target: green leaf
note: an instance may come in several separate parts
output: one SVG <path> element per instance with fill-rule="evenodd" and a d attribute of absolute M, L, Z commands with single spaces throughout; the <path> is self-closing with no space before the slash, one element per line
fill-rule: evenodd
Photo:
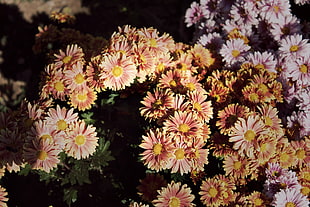
<path fill-rule="evenodd" d="M 72 203 L 76 202 L 77 198 L 77 193 L 78 191 L 76 189 L 72 188 L 65 188 L 64 191 L 64 195 L 63 200 L 69 205 L 67 206 L 71 206 Z"/>

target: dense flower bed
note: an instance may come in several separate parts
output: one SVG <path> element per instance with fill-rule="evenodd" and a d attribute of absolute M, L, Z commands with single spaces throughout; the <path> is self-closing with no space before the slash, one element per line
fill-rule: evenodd
<path fill-rule="evenodd" d="M 133 146 L 140 162 L 144 164 L 145 177 L 140 179 L 140 184 L 136 187 L 140 200 L 125 198 L 124 203 L 130 206 L 286 206 L 304 207 L 309 205 L 310 187 L 310 127 L 309 123 L 310 77 L 310 49 L 308 23 L 301 21 L 291 13 L 289 1 L 203 1 L 191 3 L 185 15 L 185 23 L 189 26 L 195 25 L 195 42 L 191 45 L 175 41 L 168 33 L 161 34 L 154 28 L 137 28 L 127 25 L 120 27 L 108 40 L 84 37 L 92 47 L 81 46 L 78 42 L 72 42 L 59 50 L 50 52 L 49 61 L 42 74 L 38 100 L 23 100 L 20 107 L 15 110 L 8 109 L 0 113 L 0 154 L 2 171 L 38 172 L 46 180 L 61 180 L 62 184 L 89 183 L 88 170 L 102 172 L 113 158 L 109 149 L 110 142 L 105 139 L 105 123 L 92 117 L 94 110 L 109 104 L 112 108 L 116 96 L 124 100 L 136 93 L 141 95 L 139 111 L 145 122 L 138 146 Z M 59 30 L 52 25 L 40 29 L 34 49 L 41 52 L 46 40 L 52 37 L 60 38 L 67 30 Z M 69 205 L 76 200 L 77 190 L 73 189 L 63 197 Z M 63 23 L 75 18 L 54 12 L 51 17 Z M 8 199 L 6 190 L 1 186 L 0 204 L 5 206 Z M 100 45 L 99 51 L 89 50 L 94 47 Z M 299 1 L 302 5 L 308 1 Z M 108 94 L 109 99 L 102 98 Z"/>

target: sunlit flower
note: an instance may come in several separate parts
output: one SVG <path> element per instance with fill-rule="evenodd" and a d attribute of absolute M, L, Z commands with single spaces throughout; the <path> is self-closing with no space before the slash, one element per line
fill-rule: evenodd
<path fill-rule="evenodd" d="M 193 25 L 193 24 L 197 24 L 198 22 L 202 20 L 202 18 L 206 16 L 206 14 L 207 10 L 195 1 L 191 3 L 190 8 L 187 9 L 185 15 L 185 22 L 187 27 L 189 27 Z"/>
<path fill-rule="evenodd" d="M 223 163 L 224 164 L 223 167 L 226 175 L 228 175 L 235 178 L 245 178 L 245 176 L 249 174 L 248 163 L 247 159 L 243 157 L 242 157 L 236 153 L 233 153 L 235 154 L 225 156 Z"/>
<path fill-rule="evenodd" d="M 298 34 L 293 34 L 295 35 L 291 35 L 287 36 L 281 40 L 280 41 L 280 45 L 279 49 L 280 55 L 284 58 L 293 58 L 295 59 L 309 53 L 310 44 L 309 44 L 307 39 L 303 39 L 302 35 Z"/>
<path fill-rule="evenodd" d="M 208 162 L 209 149 L 203 148 L 206 144 L 203 139 L 196 139 L 193 141 L 192 148 L 192 149 L 189 156 L 191 157 L 191 164 L 192 170 L 200 171 L 204 171 L 204 167 L 209 161 Z"/>
<path fill-rule="evenodd" d="M 216 59 L 212 57 L 212 53 L 207 49 L 203 47 L 203 46 L 199 44 L 195 44 L 193 48 L 189 51 L 191 52 L 194 63 L 194 66 L 205 67 L 209 67 L 214 64 L 215 60 Z"/>
<path fill-rule="evenodd" d="M 164 116 L 169 108 L 172 108 L 172 104 L 173 98 L 171 92 L 167 90 L 163 90 L 156 88 L 153 93 L 152 93 L 148 91 L 146 96 L 141 102 L 144 106 L 140 108 L 140 112 L 142 116 L 151 120 L 155 120 L 160 118 Z"/>
<path fill-rule="evenodd" d="M 161 77 L 158 82 L 158 86 L 161 88 L 167 89 L 171 89 L 174 92 L 181 92 L 179 91 L 183 89 L 183 87 L 181 83 L 181 79 L 184 78 L 184 74 L 180 73 L 182 72 L 178 70 L 170 70 L 165 73 L 161 75 Z"/>
<path fill-rule="evenodd" d="M 208 96 L 198 91 L 194 91 L 189 94 L 189 101 L 192 108 L 196 113 L 197 111 L 198 118 L 200 118 L 206 122 L 209 122 L 213 115 L 213 109 L 211 105 L 211 101 L 206 101 L 207 97 Z"/>
<path fill-rule="evenodd" d="M 277 60 L 276 62 L 274 55 L 270 52 L 266 52 L 268 51 L 263 52 L 255 51 L 254 53 L 250 53 L 246 58 L 247 60 L 253 64 L 255 68 L 268 70 L 266 71 L 277 73 L 276 68 Z"/>
<path fill-rule="evenodd" d="M 49 140 L 37 139 L 32 139 L 32 140 L 25 144 L 24 155 L 26 161 L 30 164 L 33 169 L 38 169 L 43 170 L 48 173 L 54 168 L 55 168 L 60 161 L 59 158 L 60 148 L 54 145 L 55 144 L 50 144 Z"/>
<path fill-rule="evenodd" d="M 164 132 L 160 131 L 158 128 L 155 130 L 150 130 L 147 134 L 146 136 L 142 136 L 143 140 L 141 144 L 139 146 L 145 151 L 140 154 L 144 157 L 141 158 L 145 164 L 150 169 L 158 171 L 167 168 L 167 163 L 170 156 L 170 153 L 172 149 L 172 144 L 169 139 Z"/>
<path fill-rule="evenodd" d="M 207 179 L 203 181 L 200 187 L 199 195 L 201 195 L 200 199 L 202 203 L 206 206 L 212 206 L 217 207 L 223 204 L 223 196 L 222 192 L 225 190 L 223 185 L 222 181 L 214 178 L 207 178 Z"/>
<path fill-rule="evenodd" d="M 273 136 L 263 135 L 259 137 L 258 138 L 258 146 L 256 149 L 255 154 L 255 158 L 260 164 L 264 164 L 269 161 L 270 158 L 274 157 L 277 151 L 276 152 L 277 142 L 277 138 L 276 140 Z"/>
<path fill-rule="evenodd" d="M 95 152 L 96 148 L 98 145 L 98 139 L 97 135 L 96 128 L 91 125 L 86 125 L 84 121 L 78 121 L 71 124 L 68 133 L 67 131 L 67 136 L 65 140 L 65 147 L 64 149 L 67 154 L 79 160 L 80 159 L 87 158 Z"/>
<path fill-rule="evenodd" d="M 67 130 L 69 125 L 78 120 L 78 114 L 76 113 L 74 113 L 74 109 L 72 108 L 68 110 L 66 107 L 59 108 L 61 107 L 58 105 L 57 104 L 56 109 L 51 107 L 47 113 L 46 121 L 50 126 L 50 128 L 60 131 L 64 131 Z"/>
<path fill-rule="evenodd" d="M 268 201 L 261 192 L 255 191 L 253 191 L 250 195 L 246 197 L 246 202 L 247 206 L 256 207 L 266 207 L 269 203 Z"/>
<path fill-rule="evenodd" d="M 238 151 L 239 154 L 245 153 L 248 157 L 253 157 L 254 150 L 257 146 L 257 138 L 263 131 L 264 123 L 261 121 L 259 116 L 250 116 L 245 119 L 240 117 L 238 121 L 232 129 L 232 132 L 230 136 L 229 141 L 234 143 L 233 148 Z"/>
<path fill-rule="evenodd" d="M 109 88 L 113 90 L 118 90 L 123 89 L 127 86 L 129 86 L 133 83 L 135 78 L 136 78 L 137 73 L 136 65 L 132 62 L 131 58 L 124 55 L 120 52 L 113 54 L 108 54 L 104 56 L 100 66 L 102 68 L 102 72 L 100 75 L 103 80 L 104 78 L 104 84 Z"/>
<path fill-rule="evenodd" d="M 8 192 L 7 194 L 6 189 L 1 186 L 0 187 L 0 206 L 5 207 L 7 207 L 7 203 L 6 203 L 9 199 L 7 198 Z"/>
<path fill-rule="evenodd" d="M 250 49 L 250 46 L 246 45 L 242 39 L 233 39 L 226 41 L 226 42 L 220 51 L 220 53 L 222 56 L 227 65 L 231 65 L 238 62 L 243 61 L 244 61 L 247 54 Z"/>
<path fill-rule="evenodd" d="M 168 161 L 167 166 L 168 169 L 171 169 L 171 173 L 175 173 L 178 172 L 182 175 L 185 173 L 189 173 L 191 170 L 191 164 L 190 149 L 186 143 L 182 142 L 177 142 L 177 144 L 174 144 L 173 148 L 171 152 L 171 156 Z"/>
<path fill-rule="evenodd" d="M 265 1 L 259 1 L 258 4 L 259 11 L 261 16 L 266 20 L 271 23 L 276 23 L 280 20 L 277 20 L 285 16 L 290 15 L 290 5 L 289 1 L 285 0 L 287 1 L 279 0 L 269 1 L 263 0 Z"/>
<path fill-rule="evenodd" d="M 276 134 L 278 138 L 279 137 L 284 134 L 284 131 L 282 127 L 281 120 L 278 116 L 278 110 L 270 105 L 269 105 L 263 104 L 265 105 L 258 106 L 258 108 L 265 125 L 265 128 L 272 130 L 267 133 Z"/>
<path fill-rule="evenodd" d="M 270 32 L 275 40 L 279 41 L 288 35 L 299 34 L 301 33 L 301 25 L 299 20 L 296 16 L 292 15 L 287 15 L 280 17 L 276 23 L 271 24 Z"/>
<path fill-rule="evenodd" d="M 275 194 L 274 199 L 272 203 L 273 206 L 278 207 L 284 207 L 282 206 L 291 207 L 304 207 L 309 206 L 310 203 L 306 196 L 302 195 L 299 190 L 297 190 L 293 188 L 294 189 L 286 189 L 282 190 L 278 193 Z"/>
<path fill-rule="evenodd" d="M 183 185 L 179 182 L 176 183 L 173 181 L 166 186 L 168 187 L 163 187 L 158 191 L 158 195 L 156 199 L 151 202 L 153 203 L 155 207 L 167 207 L 167 206 L 171 207 L 175 207 L 182 206 L 191 207 L 196 206 L 192 203 L 195 197 L 191 192 L 192 192 L 190 188 L 186 186 L 188 185 L 186 184 Z"/>
<path fill-rule="evenodd" d="M 96 99 L 97 99 L 97 95 L 95 91 L 91 88 L 87 87 L 85 87 L 80 91 L 75 91 L 71 92 L 69 96 L 70 100 L 69 101 L 70 105 L 77 109 L 81 111 L 83 111 L 87 109 L 90 109 L 93 104 L 94 104 Z"/>
<path fill-rule="evenodd" d="M 300 140 L 296 141 L 292 141 L 290 142 L 290 146 L 294 149 L 295 153 L 296 160 L 296 164 L 293 166 L 299 166 L 297 167 L 301 168 L 308 165 L 309 167 L 310 159 L 310 150 L 309 146 L 307 146 L 305 141 L 303 140 Z"/>
<path fill-rule="evenodd" d="M 309 86 L 310 84 L 310 53 L 307 54 L 309 55 L 306 54 L 299 57 L 298 59 L 289 61 L 286 63 L 286 67 L 287 69 L 285 72 L 287 76 L 287 78 L 291 78 L 293 82 L 298 80 L 301 81 L 302 85 L 305 86 Z"/>
<path fill-rule="evenodd" d="M 138 47 L 134 49 L 134 61 L 137 66 L 137 81 L 141 83 L 145 81 L 147 77 L 152 77 L 152 76 L 155 71 L 155 60 L 153 55 L 149 49 L 147 48 L 140 48 Z"/>
<path fill-rule="evenodd" d="M 64 72 L 64 76 L 66 87 L 71 91 L 80 91 L 84 88 L 87 87 L 87 83 L 85 74 L 83 68 L 83 66 L 81 62 L 77 62 L 76 64 L 72 65 L 72 70 L 67 70 Z"/>
<path fill-rule="evenodd" d="M 167 132 L 171 133 L 175 136 L 180 136 L 181 140 L 184 136 L 188 139 L 191 137 L 201 136 L 202 128 L 202 123 L 197 119 L 196 115 L 192 112 L 180 111 L 176 111 L 173 115 L 168 118 L 164 123 L 164 128 L 165 128 Z"/>
<path fill-rule="evenodd" d="M 93 57 L 86 67 L 86 74 L 88 86 L 91 88 L 94 88 L 95 91 L 100 92 L 104 90 L 105 90 L 106 86 L 104 84 L 104 80 L 100 78 L 100 75 L 102 71 L 102 68 L 99 66 L 101 62 L 101 56 L 99 55 L 94 57 Z"/>
<path fill-rule="evenodd" d="M 68 45 L 65 52 L 61 50 L 60 50 L 58 54 L 54 54 L 55 58 L 56 56 L 55 63 L 56 68 L 60 68 L 63 67 L 66 69 L 72 69 L 71 66 L 79 61 L 83 61 L 84 59 L 84 54 L 82 48 L 80 47 L 76 44 L 71 44 L 73 45 Z"/>
<path fill-rule="evenodd" d="M 245 106 L 241 105 L 237 103 L 238 104 L 230 104 L 223 109 L 218 112 L 218 118 L 220 119 L 216 122 L 216 126 L 220 127 L 219 128 L 221 133 L 226 134 L 230 134 L 232 131 L 232 129 L 239 118 L 245 118 L 249 111 L 249 108 Z"/>

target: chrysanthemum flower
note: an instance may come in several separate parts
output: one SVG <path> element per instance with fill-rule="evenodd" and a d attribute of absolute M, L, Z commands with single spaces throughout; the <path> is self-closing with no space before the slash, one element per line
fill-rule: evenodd
<path fill-rule="evenodd" d="M 102 68 L 102 72 L 100 75 L 103 80 L 104 78 L 104 84 L 109 88 L 113 90 L 119 90 L 131 85 L 136 77 L 137 73 L 137 71 L 136 67 L 131 58 L 124 55 L 120 52 L 118 52 L 114 54 L 108 54 L 104 56 L 100 66 Z"/>
<path fill-rule="evenodd" d="M 196 66 L 201 67 L 209 67 L 214 64 L 215 60 L 216 59 L 212 57 L 212 53 L 207 49 L 203 47 L 203 46 L 199 44 L 195 44 L 193 48 L 190 51 L 191 55 L 192 53 L 192 58 L 194 62 L 193 64 Z"/>
<path fill-rule="evenodd" d="M 38 169 L 43 170 L 48 173 L 54 168 L 55 168 L 60 161 L 59 159 L 59 155 L 60 151 L 59 147 L 55 145 L 50 143 L 48 140 L 38 139 L 33 139 L 25 144 L 24 155 L 25 161 L 29 163 L 33 169 Z"/>
<path fill-rule="evenodd" d="M 245 57 L 250 49 L 250 46 L 246 45 L 242 39 L 232 39 L 230 40 L 229 40 L 225 43 L 220 51 L 221 56 L 222 54 L 223 59 L 226 63 L 228 66 L 238 62 L 246 60 L 245 59 Z"/>
<path fill-rule="evenodd" d="M 191 3 L 190 8 L 187 9 L 185 15 L 185 22 L 187 27 L 189 27 L 193 25 L 194 24 L 196 24 L 204 18 L 207 14 L 207 10 L 201 5 L 194 1 L 194 2 Z"/>
<path fill-rule="evenodd" d="M 197 68 L 192 65 L 193 57 L 191 54 L 192 53 L 184 52 L 182 49 L 182 51 L 179 55 L 177 52 L 179 51 L 175 51 L 177 58 L 174 62 L 173 60 L 174 67 L 175 69 L 180 71 L 180 72 L 185 74 L 185 76 L 190 77 L 195 72 L 197 72 Z"/>
<path fill-rule="evenodd" d="M 189 94 L 189 101 L 192 108 L 196 113 L 197 111 L 198 118 L 200 118 L 205 122 L 207 123 L 212 118 L 213 114 L 213 109 L 211 105 L 211 101 L 206 101 L 207 97 L 208 96 L 198 91 L 194 91 L 190 93 Z"/>
<path fill-rule="evenodd" d="M 73 91 L 69 96 L 69 101 L 70 105 L 79 110 L 82 111 L 86 110 L 91 108 L 92 104 L 94 104 L 96 99 L 97 99 L 97 95 L 95 91 L 87 86 L 88 87 L 84 87 L 82 90 L 78 91 Z"/>
<path fill-rule="evenodd" d="M 302 195 L 299 190 L 292 188 L 294 189 L 286 189 L 282 190 L 278 193 L 275 194 L 274 199 L 272 203 L 273 206 L 278 207 L 284 207 L 282 206 L 291 207 L 304 207 L 309 206 L 310 203 L 306 196 Z"/>
<path fill-rule="evenodd" d="M 269 203 L 268 201 L 261 192 L 255 191 L 254 190 L 251 194 L 246 197 L 246 202 L 247 206 L 258 207 L 266 207 Z"/>
<path fill-rule="evenodd" d="M 101 62 L 101 55 L 99 55 L 94 57 L 93 57 L 86 67 L 86 74 L 88 86 L 91 88 L 94 88 L 95 91 L 100 92 L 104 90 L 105 90 L 106 86 L 104 84 L 104 80 L 100 78 L 100 75 L 102 71 L 102 68 L 99 66 Z"/>
<path fill-rule="evenodd" d="M 167 207 L 167 206 L 171 207 L 175 207 L 182 206 L 191 207 L 196 206 L 192 203 L 195 197 L 192 193 L 191 195 L 191 189 L 185 184 L 183 185 L 179 182 L 176 183 L 173 181 L 167 185 L 167 187 L 162 187 L 162 189 L 158 191 L 158 194 L 157 199 L 153 200 L 152 204 L 153 203 L 155 207 Z"/>
<path fill-rule="evenodd" d="M 165 89 L 170 89 L 174 92 L 178 93 L 179 91 L 183 89 L 183 85 L 181 84 L 181 80 L 186 77 L 183 76 L 185 75 L 180 72 L 182 71 L 176 70 L 170 70 L 165 73 L 162 74 L 158 82 L 158 87 Z"/>
<path fill-rule="evenodd" d="M 47 113 L 46 122 L 50 125 L 52 129 L 55 129 L 59 131 L 64 131 L 68 129 L 69 124 L 70 124 L 78 120 L 78 114 L 76 113 L 74 113 L 74 109 L 72 108 L 68 110 L 68 109 L 64 107 L 60 108 L 59 104 L 58 106 L 57 104 L 56 109 L 51 107 Z"/>
<path fill-rule="evenodd" d="M 275 159 L 277 163 L 278 161 L 282 168 L 288 168 L 296 164 L 297 158 L 295 156 L 296 152 L 295 151 L 289 144 L 285 144 L 284 146 L 277 146 L 277 153 Z"/>
<path fill-rule="evenodd" d="M 259 163 L 260 164 L 264 164 L 270 160 L 270 158 L 274 157 L 277 151 L 276 152 L 277 143 L 277 139 L 274 138 L 274 136 L 263 135 L 259 137 L 258 138 L 258 146 L 256 149 L 255 154 L 255 158 Z"/>
<path fill-rule="evenodd" d="M 293 34 L 295 35 L 291 35 L 287 36 L 280 41 L 279 53 L 282 58 L 288 58 L 297 59 L 297 58 L 309 53 L 310 44 L 309 44 L 307 39 L 303 39 L 302 35 L 298 34 Z"/>
<path fill-rule="evenodd" d="M 294 149 L 296 158 L 296 164 L 293 166 L 297 166 L 301 169 L 304 166 L 309 166 L 310 160 L 310 146 L 307 146 L 305 141 L 303 140 L 299 140 L 297 141 L 292 141 L 290 142 L 290 146 Z"/>
<path fill-rule="evenodd" d="M 80 159 L 87 158 L 95 152 L 96 148 L 98 145 L 98 139 L 97 135 L 96 128 L 91 125 L 86 125 L 84 121 L 78 121 L 73 123 L 73 124 L 68 127 L 70 127 L 67 133 L 67 136 L 65 140 L 65 145 L 64 149 L 67 154 L 79 160 Z"/>
<path fill-rule="evenodd" d="M 246 58 L 247 60 L 253 64 L 255 68 L 260 69 L 264 69 L 270 72 L 277 73 L 276 68 L 277 61 L 275 59 L 274 55 L 270 52 L 267 51 L 263 52 L 255 51 L 254 53 L 250 53 Z"/>
<path fill-rule="evenodd" d="M 167 119 L 164 123 L 164 128 L 167 132 L 172 134 L 176 139 L 180 139 L 184 140 L 184 138 L 189 139 L 191 138 L 189 137 L 201 137 L 202 135 L 202 125 L 201 121 L 198 120 L 196 115 L 192 112 L 182 111 L 175 111 L 175 113 Z"/>
<path fill-rule="evenodd" d="M 112 35 L 111 39 L 110 37 L 110 42 L 108 52 L 111 53 L 115 53 L 120 52 L 127 56 L 131 55 L 131 53 L 133 50 L 133 44 L 130 43 L 131 40 L 122 35 L 123 36 L 118 36 Z"/>
<path fill-rule="evenodd" d="M 8 192 L 7 194 L 6 189 L 1 186 L 0 187 L 0 206 L 4 207 L 8 207 L 7 206 L 6 202 L 10 199 L 7 198 Z"/>
<path fill-rule="evenodd" d="M 310 84 L 310 53 L 298 57 L 300 58 L 286 62 L 286 68 L 285 73 L 287 76 L 287 78 L 291 78 L 293 82 L 299 80 L 303 86 L 309 86 Z"/>
<path fill-rule="evenodd" d="M 235 2 L 232 6 L 230 13 L 231 18 L 235 21 L 240 25 L 257 25 L 259 21 L 258 20 L 257 15 L 258 17 L 258 11 L 254 2 L 248 1 L 242 1 L 240 2 Z"/>
<path fill-rule="evenodd" d="M 147 173 L 145 178 L 140 180 L 139 179 L 140 184 L 141 185 L 137 186 L 138 194 L 141 196 L 142 200 L 150 202 L 155 199 L 156 199 L 157 193 L 157 191 L 161 189 L 163 187 L 167 186 L 167 182 L 162 175 L 155 173 L 157 174 L 151 173 Z"/>
<path fill-rule="evenodd" d="M 271 24 L 271 26 L 270 31 L 276 41 L 279 41 L 288 35 L 299 34 L 301 33 L 301 25 L 299 19 L 295 16 L 291 15 L 287 15 L 285 16 L 281 16 L 276 23 Z"/>
<path fill-rule="evenodd" d="M 175 143 L 172 150 L 171 151 L 171 155 L 173 156 L 170 156 L 167 164 L 167 168 L 170 169 L 171 169 L 171 173 L 175 173 L 178 172 L 182 175 L 185 173 L 189 173 L 191 170 L 191 162 L 190 151 L 191 149 L 186 143 L 178 141 L 176 145 Z"/>
<path fill-rule="evenodd" d="M 242 118 L 241 117 L 232 129 L 232 132 L 230 136 L 229 141 L 234 143 L 233 148 L 238 151 L 239 155 L 244 153 L 249 157 L 253 157 L 254 153 L 254 148 L 257 147 L 257 139 L 260 134 L 264 132 L 263 131 L 264 124 L 261 120 L 259 116 L 250 116 L 245 119 Z"/>
<path fill-rule="evenodd" d="M 226 101 L 228 96 L 230 92 L 230 89 L 227 87 L 223 85 L 225 84 L 220 83 L 218 84 L 212 84 L 212 85 L 210 89 L 207 94 L 215 100 L 216 102 L 221 103 L 225 102 Z"/>
<path fill-rule="evenodd" d="M 137 66 L 137 81 L 141 83 L 145 81 L 147 77 L 152 77 L 152 76 L 155 71 L 155 60 L 153 55 L 150 50 L 146 47 L 142 48 L 138 47 L 133 50 L 134 52 L 134 57 L 135 55 L 134 61 Z"/>
<path fill-rule="evenodd" d="M 264 0 L 265 1 L 260 1 L 258 2 L 258 6 L 260 13 L 261 16 L 270 23 L 276 23 L 280 20 L 277 20 L 285 16 L 290 15 L 290 5 L 289 1 L 285 0 L 286 1 L 280 0 L 276 0 L 272 1 Z"/>
<path fill-rule="evenodd" d="M 87 87 L 87 83 L 85 73 L 83 69 L 83 65 L 80 61 L 73 65 L 72 66 L 72 70 L 67 70 L 64 72 L 64 76 L 66 87 L 71 91 L 80 91 L 84 88 Z"/>
<path fill-rule="evenodd" d="M 13 131 L 7 130 L 9 129 L 5 129 L 0 131 L 0 166 L 6 165 L 8 164 L 13 166 L 13 162 L 18 165 L 21 165 L 23 162 L 23 148 L 24 140 L 22 136 L 18 130 L 16 129 Z"/>
<path fill-rule="evenodd" d="M 249 108 L 246 106 L 241 105 L 237 103 L 238 104 L 230 104 L 223 109 L 218 112 L 218 118 L 220 119 L 216 122 L 216 126 L 220 127 L 219 128 L 221 133 L 226 134 L 230 134 L 232 131 L 232 129 L 235 124 L 238 120 L 240 118 L 245 118 L 249 111 Z"/>
<path fill-rule="evenodd" d="M 209 149 L 203 148 L 206 144 L 203 139 L 196 139 L 193 141 L 192 148 L 192 149 L 189 156 L 191 157 L 191 165 L 192 171 L 204 171 L 204 166 L 209 163 L 208 159 Z"/>
<path fill-rule="evenodd" d="M 60 68 L 63 67 L 66 69 L 72 69 L 71 66 L 77 62 L 79 61 L 83 61 L 84 59 L 84 54 L 82 48 L 80 47 L 76 44 L 71 44 L 73 45 L 68 45 L 66 49 L 66 52 L 63 52 L 61 49 L 58 54 L 53 55 L 56 57 L 55 62 L 55 64 L 56 68 Z"/>
<path fill-rule="evenodd" d="M 148 119 L 153 120 L 154 120 L 158 119 L 162 117 L 166 114 L 168 109 L 172 108 L 173 97 L 172 96 L 171 92 L 167 90 L 162 90 L 158 88 L 156 88 L 153 93 L 152 93 L 148 91 L 146 96 L 141 102 L 144 106 L 140 108 L 140 111 L 141 115 Z"/>
<path fill-rule="evenodd" d="M 223 199 L 222 201 L 223 195 L 222 193 L 224 190 L 223 186 L 222 181 L 214 178 L 207 178 L 207 179 L 203 181 L 200 187 L 199 195 L 201 195 L 200 199 L 202 203 L 206 206 L 212 206 L 217 207 L 223 204 Z"/>
<path fill-rule="evenodd" d="M 265 128 L 269 129 L 268 133 L 274 134 L 278 137 L 284 135 L 284 131 L 282 127 L 281 120 L 278 116 L 278 110 L 270 105 L 267 105 L 265 104 L 261 106 L 258 106 L 258 108 L 265 125 Z"/>
<path fill-rule="evenodd" d="M 144 149 L 144 152 L 140 154 L 144 157 L 141 158 L 145 164 L 150 169 L 158 171 L 167 168 L 167 164 L 172 148 L 173 147 L 169 137 L 167 137 L 165 133 L 161 131 L 157 128 L 156 130 L 150 130 L 147 134 L 146 136 L 142 136 L 143 140 L 141 144 L 139 146 Z"/>
<path fill-rule="evenodd" d="M 216 32 L 211 32 L 213 33 L 204 34 L 201 36 L 199 38 L 197 42 L 198 43 L 202 45 L 207 48 L 208 48 L 212 51 L 214 51 L 219 52 L 224 42 L 223 38 L 220 34 Z"/>
<path fill-rule="evenodd" d="M 242 157 L 236 153 L 233 153 L 233 154 L 225 156 L 223 163 L 224 164 L 223 167 L 226 175 L 228 175 L 235 178 L 245 178 L 249 173 L 248 164 L 248 160 L 244 157 Z"/>

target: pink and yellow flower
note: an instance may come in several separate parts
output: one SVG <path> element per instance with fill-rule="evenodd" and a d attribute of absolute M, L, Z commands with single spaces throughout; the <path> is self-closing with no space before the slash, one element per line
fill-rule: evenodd
<path fill-rule="evenodd" d="M 82 90 L 78 91 L 74 91 L 70 93 L 69 98 L 70 99 L 69 102 L 72 107 L 76 108 L 81 111 L 83 111 L 87 109 L 90 109 L 95 102 L 97 98 L 97 93 L 91 88 L 87 86 L 88 87 L 84 87 Z"/>

